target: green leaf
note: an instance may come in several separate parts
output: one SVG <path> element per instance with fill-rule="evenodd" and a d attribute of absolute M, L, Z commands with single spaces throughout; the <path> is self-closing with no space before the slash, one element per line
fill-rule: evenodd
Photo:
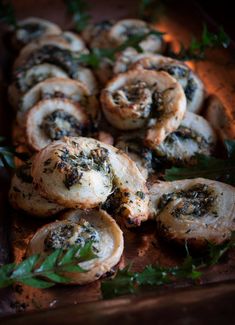
<path fill-rule="evenodd" d="M 138 35 L 133 35 L 131 36 L 125 41 L 120 45 L 115 48 L 110 49 L 112 48 L 102 49 L 95 48 L 88 54 L 83 54 L 78 58 L 79 63 L 84 64 L 91 67 L 92 68 L 98 68 L 101 62 L 104 58 L 114 61 L 115 59 L 115 54 L 119 52 L 124 51 L 126 48 L 131 47 L 135 48 L 139 53 L 143 52 L 143 51 L 139 44 L 149 36 L 151 35 L 155 35 L 161 37 L 165 34 L 156 30 L 151 30 L 149 33 L 145 34 Z"/>
<path fill-rule="evenodd" d="M 84 246 L 80 248 L 79 252 L 79 256 L 77 257 L 77 261 L 80 263 L 86 261 L 91 260 L 98 257 L 94 252 L 93 249 L 93 243 L 91 242 L 89 242 L 84 245 Z"/>
<path fill-rule="evenodd" d="M 235 141 L 226 141 L 225 144 L 227 148 L 228 152 L 228 156 L 229 158 L 225 160 L 203 155 L 196 155 L 197 161 L 195 166 L 181 168 L 175 167 L 170 168 L 165 171 L 165 177 L 164 175 L 165 180 L 170 181 L 195 178 L 202 177 L 210 179 L 217 180 L 233 185 L 235 185 L 235 156 L 234 145 Z"/>
<path fill-rule="evenodd" d="M 25 275 L 26 274 L 31 272 L 37 263 L 39 259 L 39 255 L 35 255 L 31 256 L 16 266 L 16 268 L 12 274 L 12 276 L 11 277 L 16 279 Z"/>
<path fill-rule="evenodd" d="M 87 2 L 83 0 L 65 0 L 65 3 L 69 12 L 73 15 L 73 20 L 75 24 L 75 28 L 77 32 L 80 32 L 84 30 L 87 26 L 89 22 L 91 17 L 88 12 L 88 9 L 89 7 Z"/>
<path fill-rule="evenodd" d="M 230 249 L 235 247 L 235 232 L 232 232 L 231 237 L 229 241 L 220 245 L 215 245 L 211 243 L 208 243 L 208 254 L 209 258 L 207 262 L 207 265 L 214 265 L 218 263 L 222 256 L 224 256 L 226 252 Z"/>
<path fill-rule="evenodd" d="M 1 0 L 0 3 L 0 22 L 3 22 L 13 27 L 13 28 L 17 28 L 17 21 L 15 15 L 14 9 L 11 1 L 9 0 Z"/>
<path fill-rule="evenodd" d="M 106 280 L 102 281 L 101 285 L 101 289 L 102 293 L 104 299 L 108 299 L 116 296 L 123 295 L 130 293 L 133 293 L 135 290 L 135 274 L 131 273 L 129 269 L 130 269 L 130 266 L 126 266 L 123 270 L 118 270 L 118 271 L 114 279 L 110 280 Z"/>
<path fill-rule="evenodd" d="M 0 267 L 0 288 L 6 287 L 12 284 L 13 284 L 14 280 L 10 278 L 11 274 L 13 271 L 15 267 L 15 263 L 10 263 L 12 264 L 7 264 Z"/>
<path fill-rule="evenodd" d="M 190 43 L 188 48 L 184 47 L 181 43 L 181 46 L 179 52 L 175 53 L 176 52 L 169 51 L 168 56 L 170 56 L 177 59 L 185 61 L 192 60 L 203 60 L 205 57 L 205 51 L 210 48 L 212 49 L 219 48 L 223 47 L 226 48 L 228 47 L 230 43 L 230 39 L 228 35 L 227 35 L 222 27 L 219 28 L 217 33 L 213 33 L 209 31 L 206 24 L 204 24 L 202 34 L 200 39 L 196 39 L 193 37 Z"/>
<path fill-rule="evenodd" d="M 80 248 L 80 246 L 74 246 L 72 247 L 65 252 L 65 253 L 60 259 L 58 263 L 59 267 L 61 265 L 63 265 L 73 262 L 73 258 L 74 259 L 76 254 L 79 252 Z"/>
<path fill-rule="evenodd" d="M 44 276 L 52 281 L 56 283 L 67 283 L 71 282 L 69 278 L 62 276 L 62 275 L 51 272 L 44 272 L 43 275 Z"/>
<path fill-rule="evenodd" d="M 142 272 L 136 275 L 136 280 L 138 284 L 143 285 L 161 285 L 169 282 L 169 271 L 164 268 L 159 266 L 155 266 L 149 265 L 145 267 L 145 268 Z"/>
<path fill-rule="evenodd" d="M 88 272 L 79 265 L 64 265 L 61 269 L 61 271 L 66 272 L 76 272 L 83 273 Z"/>
<path fill-rule="evenodd" d="M 31 287 L 43 289 L 52 287 L 53 285 L 54 287 L 54 283 L 52 282 L 45 281 L 37 278 L 26 278 L 28 279 L 24 278 L 26 279 L 20 279 L 19 282 L 23 284 L 27 285 Z"/>
<path fill-rule="evenodd" d="M 57 265 L 57 261 L 59 256 L 61 255 L 62 251 L 62 249 L 56 249 L 55 251 L 46 257 L 38 269 L 34 271 L 37 273 L 40 273 L 45 271 L 50 270 Z"/>
<path fill-rule="evenodd" d="M 57 249 L 49 255 L 45 257 L 38 255 L 32 255 L 17 265 L 13 263 L 4 265 L 0 269 L 0 287 L 6 287 L 18 282 L 37 288 L 48 288 L 52 286 L 56 283 L 71 283 L 70 278 L 60 274 L 65 271 L 69 276 L 69 272 L 88 272 L 78 265 L 79 261 L 89 261 L 97 256 L 93 253 L 92 242 L 88 242 L 84 247 L 77 246 L 73 246 L 65 252 L 61 249 Z M 42 281 L 41 277 L 45 277 Z"/>

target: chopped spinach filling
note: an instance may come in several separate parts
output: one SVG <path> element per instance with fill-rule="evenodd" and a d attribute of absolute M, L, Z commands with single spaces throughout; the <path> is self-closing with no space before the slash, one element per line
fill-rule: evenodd
<path fill-rule="evenodd" d="M 216 199 L 216 196 L 213 191 L 208 185 L 202 184 L 197 184 L 186 190 L 181 190 L 174 192 L 163 194 L 159 201 L 158 206 L 161 212 L 168 204 L 174 200 L 181 198 L 183 199 L 178 207 L 174 209 L 171 213 L 175 218 L 179 218 L 186 215 L 189 215 L 193 217 L 201 217 L 210 211 L 213 207 L 214 203 Z M 216 217 L 218 215 L 214 212 L 213 212 Z"/>
<path fill-rule="evenodd" d="M 49 231 L 47 236 L 44 241 L 44 246 L 46 251 L 61 248 L 65 250 L 76 244 L 79 245 L 84 246 L 87 242 L 91 241 L 94 243 L 98 243 L 100 239 L 97 230 L 86 220 L 81 218 L 78 223 L 70 222 L 65 222 L 67 223 L 57 226 L 56 228 Z"/>
<path fill-rule="evenodd" d="M 52 113 L 48 114 L 44 119 L 40 127 L 51 140 L 58 140 L 63 137 L 66 136 L 78 136 L 82 135 L 83 127 L 77 119 L 72 115 L 68 113 L 61 109 L 57 109 Z"/>

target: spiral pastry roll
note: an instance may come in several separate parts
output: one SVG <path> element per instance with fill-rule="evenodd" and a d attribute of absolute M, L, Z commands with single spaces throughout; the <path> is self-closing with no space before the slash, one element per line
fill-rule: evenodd
<path fill-rule="evenodd" d="M 197 247 L 207 244 L 208 241 L 217 244 L 221 244 L 230 238 L 231 234 L 235 229 L 234 219 L 235 217 L 235 190 L 232 186 L 219 182 L 202 178 L 198 178 L 191 180 L 187 179 L 182 181 L 162 182 L 154 184 L 150 189 L 150 195 L 153 208 L 153 214 L 155 214 L 159 229 L 163 236 L 167 239 L 182 243 L 187 242 Z"/>
<path fill-rule="evenodd" d="M 21 49 L 19 56 L 22 58 L 28 56 L 33 52 L 38 50 L 44 46 L 49 45 L 58 47 L 58 48 L 70 50 L 72 52 L 81 53 L 85 53 L 89 52 L 84 43 L 81 37 L 80 37 L 74 33 L 66 31 L 59 35 L 51 35 L 43 37 L 37 40 L 35 40 L 31 42 Z"/>
<path fill-rule="evenodd" d="M 49 217 L 63 210 L 65 208 L 41 196 L 33 185 L 33 179 L 31 175 L 31 163 L 30 161 L 16 169 L 16 172 L 12 179 L 11 184 L 9 195 L 10 202 L 13 207 L 18 210 L 22 210 L 28 214 L 38 217 Z"/>
<path fill-rule="evenodd" d="M 205 117 L 208 121 L 213 127 L 216 131 L 221 140 L 231 139 L 235 139 L 235 130 L 234 119 L 232 110 L 225 107 L 222 103 L 216 96 L 212 95 L 208 98 L 207 105 L 207 107 L 205 113 Z"/>
<path fill-rule="evenodd" d="M 38 230 L 30 241 L 27 251 L 27 256 L 38 254 L 43 257 L 53 252 L 53 250 L 60 248 L 66 251 L 66 250 L 74 245 L 79 245 L 84 246 L 87 242 L 92 242 L 92 248 L 96 258 L 86 262 L 82 262 L 79 264 L 86 272 L 79 273 L 77 272 L 61 273 L 61 275 L 69 278 L 72 284 L 76 284 L 83 285 L 94 281 L 98 279 L 117 265 L 123 253 L 124 245 L 123 235 L 121 230 L 114 220 L 106 212 L 101 210 L 97 211 L 92 211 L 86 212 L 78 210 L 72 210 L 62 216 L 63 220 L 50 223 L 44 226 Z"/>
<path fill-rule="evenodd" d="M 111 46 L 109 38 L 109 32 L 112 26 L 113 26 L 113 22 L 108 20 L 103 20 L 103 21 L 93 24 L 91 24 L 86 27 L 82 33 L 82 37 L 89 46 L 91 48 L 108 48 Z"/>
<path fill-rule="evenodd" d="M 66 99 L 46 99 L 33 106 L 27 115 L 26 122 L 26 138 L 29 145 L 33 150 L 38 151 L 46 146 L 54 140 L 58 140 L 65 136 L 82 136 L 87 130 L 90 122 L 88 116 L 83 108 L 77 104 L 77 105 Z"/>
<path fill-rule="evenodd" d="M 32 67 L 24 72 L 25 73 L 21 76 L 21 80 L 19 84 L 19 82 L 14 82 L 9 86 L 8 91 L 8 98 L 10 103 L 12 107 L 16 110 L 19 108 L 20 104 L 21 97 L 34 86 L 44 80 L 55 77 L 56 78 L 69 78 L 69 75 L 62 69 L 52 64 L 44 63 Z"/>
<path fill-rule="evenodd" d="M 184 90 L 185 95 L 187 100 L 187 109 L 192 112 L 197 113 L 200 111 L 204 98 L 204 86 L 202 82 L 192 70 L 185 64 L 179 61 L 166 57 L 159 55 L 150 55 L 141 58 L 134 63 L 129 67 L 132 69 L 144 69 L 158 71 L 164 71 L 168 73 L 173 77 L 180 83 Z"/>
<path fill-rule="evenodd" d="M 32 107 L 40 101 L 40 100 L 56 98 L 68 99 L 75 103 L 80 103 L 82 107 L 87 107 L 88 112 L 92 113 L 94 104 L 92 99 L 90 98 L 88 89 L 83 83 L 71 79 L 59 78 L 51 78 L 39 83 L 32 88 L 24 95 L 22 97 L 19 103 L 17 115 L 17 120 L 19 124 L 24 125 L 25 116 L 30 109 Z"/>
<path fill-rule="evenodd" d="M 186 99 L 181 85 L 177 82 L 168 74 L 164 72 L 160 72 L 141 70 L 134 70 L 121 74 L 111 80 L 101 94 L 101 101 L 104 114 L 110 124 L 119 129 L 124 130 L 131 130 L 147 127 L 146 139 L 146 143 L 151 148 L 161 143 L 167 135 L 178 128 L 186 110 Z"/>
<path fill-rule="evenodd" d="M 158 157 L 164 161 L 172 162 L 173 164 L 180 165 L 189 163 L 193 163 L 195 154 L 211 155 L 214 151 L 216 146 L 217 141 L 217 137 L 214 130 L 208 122 L 203 117 L 193 113 L 186 112 L 185 116 L 177 130 L 168 135 L 165 139 L 160 145 L 156 147 L 154 151 L 157 157 Z"/>
<path fill-rule="evenodd" d="M 162 36 L 154 35 L 148 35 L 151 31 L 154 31 L 154 27 L 141 20 L 135 19 L 125 19 L 121 20 L 114 24 L 109 33 L 109 37 L 112 42 L 114 46 L 118 46 L 125 42 L 129 37 L 137 35 L 146 35 L 145 39 L 139 44 L 143 51 L 150 52 L 158 52 L 158 53 L 162 52 L 164 48 L 164 44 Z"/>
<path fill-rule="evenodd" d="M 67 49 L 61 48 L 56 45 L 52 45 L 48 44 L 43 46 L 29 54 L 25 55 L 23 54 L 19 56 L 14 65 L 14 80 L 15 86 L 20 92 L 24 93 L 27 89 L 25 86 L 25 80 L 29 70 L 35 66 L 40 65 L 45 63 L 60 67 L 68 76 L 72 79 L 78 80 L 84 83 L 92 94 L 97 91 L 97 84 L 94 76 L 90 69 L 80 66 L 79 60 L 80 54 Z"/>
<path fill-rule="evenodd" d="M 42 150 L 37 154 L 32 166 L 32 173 L 35 185 L 38 187 L 41 194 L 60 204 L 70 208 L 78 208 L 87 209 L 95 207 L 105 203 L 108 197 L 114 199 L 118 205 L 114 215 L 125 217 L 128 225 L 137 225 L 148 218 L 148 204 L 149 200 L 144 178 L 139 171 L 134 162 L 118 149 L 90 138 L 81 138 L 70 137 L 52 143 Z"/>
<path fill-rule="evenodd" d="M 47 20 L 46 20 L 39 18 L 33 17 L 32 17 L 22 20 L 17 23 L 18 28 L 14 31 L 11 38 L 11 42 L 13 47 L 18 50 L 19 49 L 33 40 L 41 38 L 42 36 L 51 35 L 58 35 L 62 32 L 58 25 L 55 24 Z"/>

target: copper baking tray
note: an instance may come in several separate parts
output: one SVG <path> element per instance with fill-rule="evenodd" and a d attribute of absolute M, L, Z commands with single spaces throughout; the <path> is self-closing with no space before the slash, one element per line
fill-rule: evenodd
<path fill-rule="evenodd" d="M 139 293 L 137 296 L 128 296 L 110 300 L 102 300 L 99 281 L 85 286 L 58 286 L 45 290 L 36 289 L 25 286 L 17 286 L 13 288 L 0 290 L 0 321 L 9 324 L 40 324 L 44 321 L 54 324 L 73 324 L 84 321 L 89 324 L 100 322 L 104 324 L 112 322 L 121 322 L 131 324 L 153 320 L 161 324 L 175 323 L 200 324 L 208 323 L 210 318 L 215 324 L 221 324 L 222 320 L 226 323 L 232 324 L 233 314 L 233 305 L 235 301 L 235 251 L 230 251 L 227 257 L 219 264 L 205 271 L 203 276 L 197 285 L 185 281 Z M 6 171 L 0 171 L 0 209 L 1 213 L 0 224 L 0 263 L 6 263 L 12 259 L 18 261 L 23 257 L 27 243 L 32 235 L 44 222 L 11 211 L 7 203 L 7 193 L 10 176 Z M 146 264 L 157 263 L 167 266 L 174 265 L 181 262 L 183 254 L 175 248 L 167 245 L 157 238 L 154 223 L 148 221 L 142 228 L 131 230 L 123 229 L 125 237 L 125 251 L 121 263 L 132 261 L 134 270 L 141 270 Z M 208 60 L 191 64 L 205 83 L 208 93 L 217 95 L 226 108 L 226 113 L 231 121 L 235 115 L 235 64 L 234 47 L 233 42 L 229 50 L 214 50 L 208 53 Z M 157 24 L 160 29 L 167 32 L 166 38 L 176 44 L 178 39 L 187 44 L 192 35 L 196 35 L 201 31 L 202 23 L 206 21 L 213 28 L 213 24 L 198 6 L 189 1 L 173 1 L 165 6 L 164 14 Z M 67 13 L 63 1 L 55 0 L 41 0 L 37 3 L 31 0 L 13 1 L 18 19 L 30 16 L 38 16 L 57 22 L 64 30 L 72 27 L 71 17 Z M 131 17 L 136 16 L 138 1 L 132 0 L 118 0 L 107 3 L 107 0 L 90 0 L 91 13 L 95 21 L 103 19 Z M 0 125 L 1 135 L 9 135 L 12 116 L 6 100 L 6 92 L 11 61 L 3 43 L 0 47 L 0 62 L 2 69 L 0 76 Z M 4 37 L 4 29 L 0 34 Z"/>

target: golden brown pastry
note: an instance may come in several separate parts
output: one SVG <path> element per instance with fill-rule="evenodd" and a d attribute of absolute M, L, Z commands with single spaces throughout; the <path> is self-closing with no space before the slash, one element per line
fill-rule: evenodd
<path fill-rule="evenodd" d="M 116 207 L 113 211 L 115 216 L 123 216 L 126 220 L 129 226 L 134 225 L 138 225 L 143 221 L 147 220 L 148 216 L 148 202 L 149 200 L 145 180 L 132 160 L 118 149 L 90 138 L 78 137 L 69 137 L 52 143 L 38 153 L 35 158 L 32 167 L 32 173 L 35 184 L 42 195 L 60 204 L 69 208 L 78 208 L 87 209 L 95 207 L 105 203 L 109 199 L 109 207 L 111 201 L 115 201 Z"/>
<path fill-rule="evenodd" d="M 68 99 L 75 103 L 79 103 L 82 106 L 87 107 L 87 112 L 92 113 L 93 108 L 89 92 L 86 86 L 82 83 L 78 81 L 67 78 L 50 78 L 39 83 L 29 90 L 26 94 L 22 96 L 18 107 L 17 116 L 17 120 L 20 125 L 25 125 L 25 117 L 28 111 L 36 104 L 40 101 L 46 99 L 51 99 L 55 98 L 62 99 Z"/>
<path fill-rule="evenodd" d="M 18 21 L 17 24 L 18 27 L 13 33 L 11 41 L 13 47 L 18 50 L 19 49 L 30 42 L 40 38 L 43 36 L 50 35 L 58 35 L 62 32 L 61 31 L 60 27 L 54 23 L 50 21 L 35 17 L 30 17 L 23 20 Z"/>
<path fill-rule="evenodd" d="M 119 261 L 123 252 L 124 244 L 122 232 L 114 220 L 106 212 L 101 210 L 97 211 L 89 211 L 85 212 L 80 210 L 71 210 L 63 215 L 63 220 L 54 222 L 46 225 L 38 230 L 30 241 L 27 251 L 27 256 L 38 254 L 45 256 L 51 253 L 54 249 L 61 248 L 65 250 L 74 245 L 79 245 L 84 246 L 85 243 L 92 241 L 93 252 L 97 257 L 89 261 L 78 264 L 86 271 L 81 273 L 75 272 L 64 273 L 60 274 L 71 279 L 71 284 L 77 284 L 81 285 L 92 282 L 98 279 L 113 268 Z"/>
<path fill-rule="evenodd" d="M 145 143 L 151 148 L 153 148 L 164 140 L 168 134 L 176 130 L 184 116 L 186 109 L 186 99 L 181 85 L 167 73 L 143 70 L 133 70 L 126 73 L 120 74 L 112 79 L 103 90 L 101 94 L 101 101 L 104 114 L 110 124 L 119 129 L 124 130 L 128 130 L 139 129 L 144 127 L 147 129 Z"/>
<path fill-rule="evenodd" d="M 217 244 L 221 244 L 230 238 L 231 232 L 235 230 L 234 218 L 235 216 L 235 189 L 231 186 L 217 181 L 201 178 L 196 178 L 170 182 L 163 182 L 157 183 L 150 187 L 150 195 L 152 207 L 152 214 L 155 215 L 159 230 L 166 239 L 178 242 L 183 244 L 185 241 L 197 247 L 207 244 L 208 241 Z"/>
<path fill-rule="evenodd" d="M 216 145 L 217 141 L 217 137 L 215 132 L 209 123 L 203 117 L 193 113 L 186 112 L 184 119 L 182 120 L 178 129 L 168 135 L 165 139 L 160 145 L 155 147 L 154 152 L 158 158 L 163 159 L 163 161 L 173 162 L 175 165 L 193 163 L 195 154 L 211 155 L 215 150 Z"/>
<path fill-rule="evenodd" d="M 38 151 L 46 146 L 54 140 L 58 140 L 65 136 L 79 136 L 84 135 L 88 128 L 90 123 L 89 117 L 84 108 L 78 104 L 74 104 L 71 100 L 54 98 L 55 99 L 46 99 L 39 102 L 30 109 L 26 117 L 26 138 L 29 145 L 33 150 Z"/>
<path fill-rule="evenodd" d="M 185 64 L 183 62 L 166 57 L 159 55 L 153 54 L 141 58 L 135 61 L 130 67 L 130 69 L 143 69 L 157 71 L 164 71 L 168 73 L 173 77 L 180 83 L 184 90 L 185 95 L 187 100 L 187 110 L 194 113 L 199 113 L 202 107 L 203 102 L 205 93 L 204 86 L 202 82 L 194 72 Z"/>
<path fill-rule="evenodd" d="M 56 44 L 46 44 L 32 52 L 25 54 L 20 55 L 14 63 L 13 74 L 14 83 L 20 93 L 24 93 L 29 89 L 27 86 L 27 77 L 29 70 L 36 66 L 41 65 L 45 63 L 60 67 L 71 79 L 78 80 L 84 83 L 92 94 L 97 93 L 97 84 L 94 76 L 91 70 L 82 66 L 79 61 L 80 54 L 64 48 L 60 47 Z"/>
<path fill-rule="evenodd" d="M 41 196 L 33 185 L 33 179 L 31 175 L 31 163 L 30 161 L 16 169 L 16 172 L 12 179 L 11 184 L 9 195 L 9 199 L 12 206 L 16 209 L 22 210 L 28 214 L 41 218 L 45 217 L 49 217 L 65 209 L 64 207 L 55 203 L 50 200 L 46 199 Z"/>

